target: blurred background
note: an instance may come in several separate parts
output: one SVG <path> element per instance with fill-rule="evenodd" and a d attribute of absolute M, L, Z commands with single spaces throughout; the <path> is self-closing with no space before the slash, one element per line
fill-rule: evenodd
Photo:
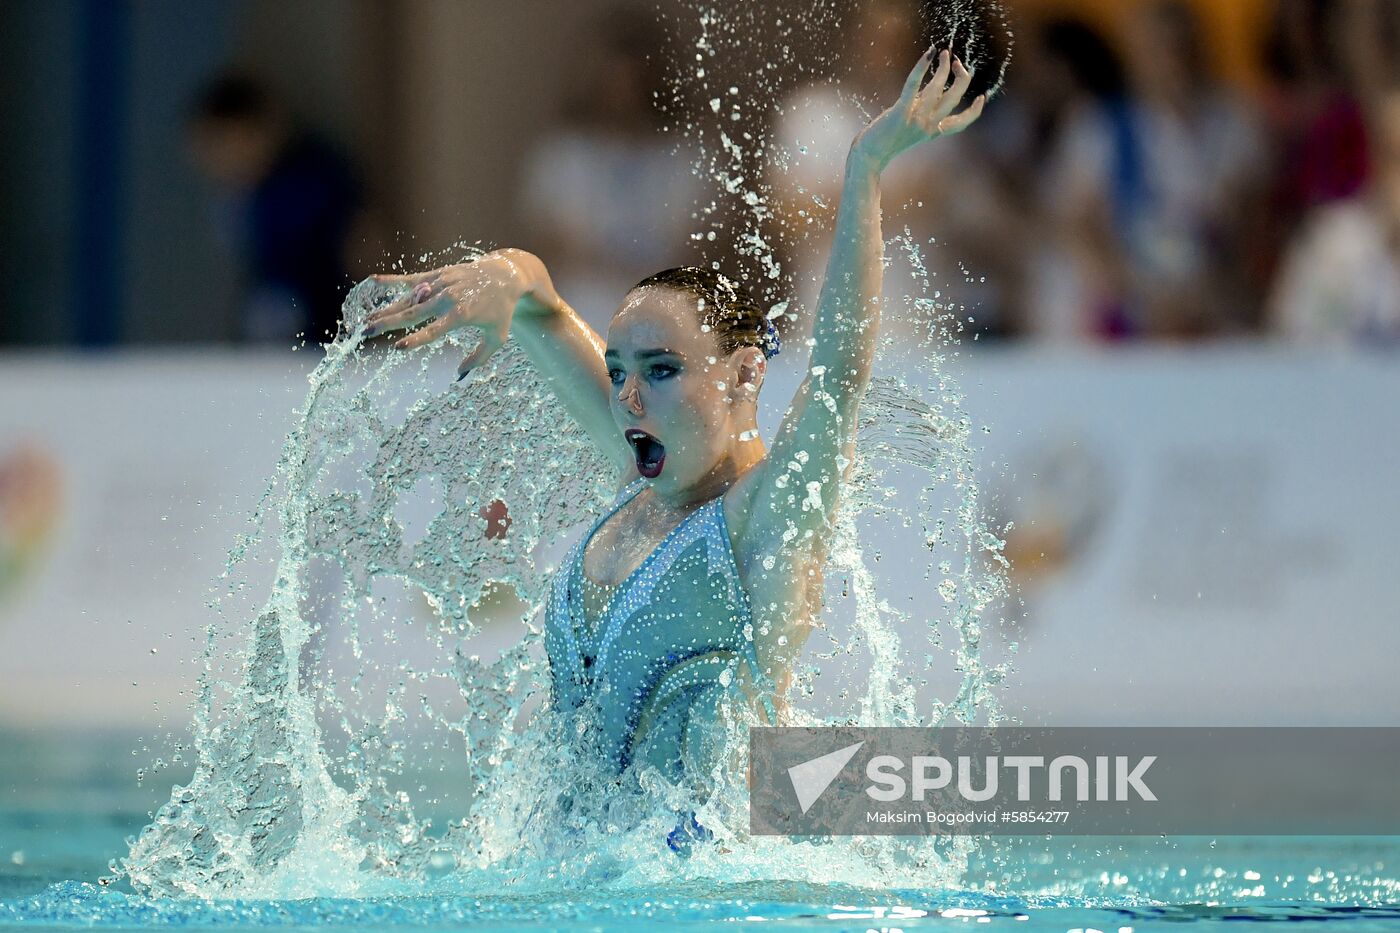
<path fill-rule="evenodd" d="M 9 347 L 135 348 L 171 344 L 229 345 L 325 338 L 347 285 L 392 260 L 440 250 L 457 241 L 516 244 L 542 253 L 591 318 L 610 314 L 621 288 L 690 250 L 691 204 L 698 194 L 675 123 L 653 100 L 701 96 L 700 83 L 674 88 L 674 43 L 696 29 L 697 14 L 674 0 L 655 4 L 367 0 L 326 3 L 11 0 L 3 6 L 4 148 L 0 342 Z M 991 286 L 978 292 L 977 330 L 994 339 L 1082 344 L 1253 339 L 1377 348 L 1400 341 L 1393 232 L 1400 205 L 1400 97 L 1394 92 L 1400 10 L 1386 0 L 1214 0 L 1116 3 L 1105 0 L 1013 0 L 1007 4 L 1016 44 L 1005 97 L 962 142 L 954 201 L 930 223 Z M 779 208 L 832 183 L 853 125 L 827 79 L 870 101 L 886 97 L 921 44 L 917 0 L 829 4 L 815 42 L 784 51 L 786 107 L 746 108 L 744 127 L 796 139 L 804 117 L 823 117 L 820 155 L 767 180 Z M 889 201 L 953 199 L 954 173 L 932 153 L 901 175 Z M 777 22 L 811 5 L 774 1 L 763 6 Z M 782 243 L 787 267 L 804 269 L 801 244 Z M 749 62 L 721 59 L 714 66 L 740 75 Z"/>
<path fill-rule="evenodd" d="M 735 111 L 734 130 L 785 148 L 760 181 L 770 210 L 757 220 L 785 271 L 761 284 L 768 300 L 793 299 L 788 334 L 805 326 L 845 148 L 864 118 L 850 99 L 889 100 L 920 48 L 919 2 L 883 0 L 813 8 L 796 0 L 731 4 L 755 51 L 783 48 L 771 79 L 749 59 L 713 57 L 707 86 L 667 67 L 700 30 L 698 6 L 583 0 L 297 0 L 7 0 L 0 8 L 0 400 L 0 749 L 13 765 L 62 730 L 179 734 L 209 611 L 203 601 L 263 487 L 347 288 L 371 271 L 426 267 L 453 244 L 516 245 L 541 254 L 564 295 L 600 330 L 631 283 L 661 268 L 712 257 L 749 274 L 756 264 L 733 235 L 740 213 L 691 170 L 697 142 L 681 114 L 711 104 L 711 87 L 773 88 L 778 99 Z M 1400 514 L 1400 5 L 1389 0 L 1007 0 L 1016 47 L 1003 94 L 965 136 L 901 159 L 886 180 L 887 227 L 927 241 L 936 288 L 965 321 L 955 370 L 983 436 L 987 502 L 1006 535 L 1022 597 L 1009 636 L 1022 644 L 1009 704 L 1018 717 L 1062 724 L 1393 723 L 1400 703 L 1395 531 Z M 783 21 L 816 18 L 788 40 Z"/>

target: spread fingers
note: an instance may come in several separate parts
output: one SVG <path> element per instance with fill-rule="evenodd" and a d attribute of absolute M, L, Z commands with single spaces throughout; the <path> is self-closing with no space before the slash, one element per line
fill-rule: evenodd
<path fill-rule="evenodd" d="M 440 318 L 418 330 L 400 339 L 393 344 L 394 348 L 403 350 L 412 349 L 429 343 L 447 333 L 451 328 L 451 321 L 446 318 Z"/>
<path fill-rule="evenodd" d="M 950 115 L 956 108 L 971 85 L 972 72 L 965 68 L 961 60 L 955 60 L 952 65 L 953 84 L 931 101 L 933 108 L 930 117 L 933 122 L 937 123 Z"/>
<path fill-rule="evenodd" d="M 930 47 L 918 60 L 908 76 L 900 96 L 900 102 L 908 106 L 912 106 L 930 66 L 933 58 L 933 47 Z M 945 60 L 946 52 L 942 52 L 940 56 L 940 70 Z"/>
<path fill-rule="evenodd" d="M 980 117 L 986 101 L 986 95 L 979 95 L 968 108 L 958 114 L 944 118 L 938 123 L 938 130 L 943 135 L 951 135 L 960 132 L 968 127 Z"/>

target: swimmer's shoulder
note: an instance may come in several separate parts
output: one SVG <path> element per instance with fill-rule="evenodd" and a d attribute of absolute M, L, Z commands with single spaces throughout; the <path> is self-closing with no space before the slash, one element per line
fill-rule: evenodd
<path fill-rule="evenodd" d="M 775 523 L 755 522 L 754 513 L 763 478 L 763 468 L 769 463 L 766 457 L 752 467 L 732 485 L 724 495 L 724 516 L 728 526 L 731 548 L 741 570 L 781 550 L 793 552 L 793 548 L 788 547 Z M 812 556 L 821 554 L 822 543 L 818 541 L 818 549 L 810 552 Z"/>

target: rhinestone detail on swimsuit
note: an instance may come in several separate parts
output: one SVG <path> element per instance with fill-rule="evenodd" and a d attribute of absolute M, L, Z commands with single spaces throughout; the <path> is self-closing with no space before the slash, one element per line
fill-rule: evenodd
<path fill-rule="evenodd" d="M 546 613 L 546 639 L 556 706 L 567 710 L 590 704 L 597 708 L 602 732 L 619 768 L 625 768 L 632 756 L 635 731 L 645 715 L 656 721 L 668 713 L 685 718 L 677 705 L 707 690 L 727 688 L 742 660 L 758 671 L 752 640 L 753 618 L 732 551 L 722 497 L 709 501 L 685 517 L 620 585 L 599 585 L 582 572 L 582 554 L 597 529 L 645 487 L 640 479 L 625 489 L 576 545 L 554 578 Z M 596 617 L 584 610 L 604 605 Z"/>

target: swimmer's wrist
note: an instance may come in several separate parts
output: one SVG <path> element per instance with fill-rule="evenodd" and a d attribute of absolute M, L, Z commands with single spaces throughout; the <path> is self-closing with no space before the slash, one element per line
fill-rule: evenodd
<path fill-rule="evenodd" d="M 521 293 L 516 305 L 516 315 L 539 318 L 548 318 L 562 313 L 566 306 L 562 300 L 548 284 L 531 286 Z"/>
<path fill-rule="evenodd" d="M 497 251 L 493 254 L 503 260 L 510 269 L 519 292 L 512 312 L 515 317 L 547 318 L 563 311 L 563 303 L 554 289 L 546 267 L 538 257 L 524 250 L 510 248 Z"/>

